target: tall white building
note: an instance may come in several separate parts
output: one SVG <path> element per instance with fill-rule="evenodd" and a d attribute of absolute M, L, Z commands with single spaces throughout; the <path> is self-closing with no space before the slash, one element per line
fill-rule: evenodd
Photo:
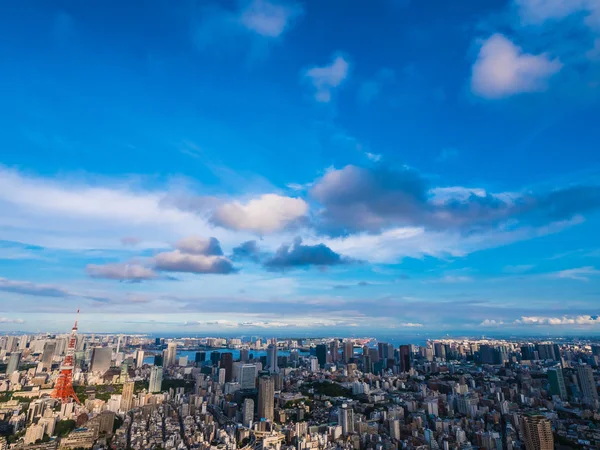
<path fill-rule="evenodd" d="M 169 342 L 168 345 L 166 352 L 166 357 L 164 363 L 163 361 L 163 366 L 166 367 L 174 366 L 176 363 L 176 361 L 177 343 L 173 342 Z"/>
<path fill-rule="evenodd" d="M 338 411 L 338 423 L 342 428 L 342 434 L 345 436 L 354 432 L 354 416 L 353 409 L 345 403 L 341 405 Z"/>
<path fill-rule="evenodd" d="M 141 368 L 143 365 L 144 358 L 145 354 L 144 355 L 144 350 L 140 349 L 139 348 L 136 352 L 136 358 L 135 356 L 136 363 L 135 367 L 137 368 Z"/>
<path fill-rule="evenodd" d="M 149 393 L 159 393 L 163 391 L 161 389 L 163 377 L 163 368 L 159 366 L 153 366 L 150 371 L 149 388 Z"/>

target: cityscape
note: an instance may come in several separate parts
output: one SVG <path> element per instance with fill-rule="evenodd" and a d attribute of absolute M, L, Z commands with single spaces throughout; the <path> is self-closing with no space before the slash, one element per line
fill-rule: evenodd
<path fill-rule="evenodd" d="M 556 343 L 543 340 L 445 339 L 396 346 L 369 338 L 252 339 L 207 337 L 154 338 L 144 335 L 107 335 L 81 334 L 76 321 L 70 333 L 0 336 L 0 352 L 5 370 L 0 379 L 0 449 L 56 450 L 61 449 L 298 449 L 509 449 L 600 448 L 600 402 L 598 397 L 600 341 L 562 339 Z"/>
<path fill-rule="evenodd" d="M 600 446 L 600 0 L 0 0 L 0 450 L 592 450 Z"/>

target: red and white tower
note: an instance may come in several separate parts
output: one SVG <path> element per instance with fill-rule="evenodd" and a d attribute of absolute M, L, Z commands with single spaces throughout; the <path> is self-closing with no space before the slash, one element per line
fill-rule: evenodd
<path fill-rule="evenodd" d="M 74 365 L 74 358 L 76 346 L 76 335 L 78 327 L 77 318 L 70 334 L 66 355 L 60 369 L 60 374 L 51 396 L 60 399 L 64 403 L 68 402 L 70 397 L 71 398 L 80 405 L 80 402 L 73 388 L 72 381 Z M 80 313 L 78 309 L 77 314 Z"/>

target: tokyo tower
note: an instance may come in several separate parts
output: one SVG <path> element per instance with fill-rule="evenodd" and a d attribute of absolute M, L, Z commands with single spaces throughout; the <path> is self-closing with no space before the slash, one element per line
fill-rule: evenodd
<path fill-rule="evenodd" d="M 74 357 L 76 345 L 77 318 L 70 334 L 68 344 L 66 355 L 60 369 L 60 374 L 52 392 L 51 397 L 59 399 L 64 403 L 65 403 L 71 398 L 80 405 L 80 402 L 73 388 L 72 381 L 74 362 Z M 77 314 L 80 313 L 78 309 Z"/>

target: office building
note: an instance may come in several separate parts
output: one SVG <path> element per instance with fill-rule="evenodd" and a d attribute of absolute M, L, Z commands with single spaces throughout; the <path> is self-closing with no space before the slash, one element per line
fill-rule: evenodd
<path fill-rule="evenodd" d="M 342 358 L 344 363 L 347 363 L 353 358 L 354 354 L 354 346 L 352 342 L 348 341 L 347 341 L 343 343 L 342 352 Z"/>
<path fill-rule="evenodd" d="M 90 372 L 104 373 L 111 367 L 112 353 L 112 347 L 94 347 L 92 353 Z"/>
<path fill-rule="evenodd" d="M 277 342 L 269 344 L 267 351 L 267 367 L 271 373 L 275 373 L 279 371 L 278 364 L 278 351 Z"/>
<path fill-rule="evenodd" d="M 583 402 L 588 405 L 594 405 L 598 400 L 598 396 L 596 384 L 594 380 L 593 371 L 591 367 L 587 365 L 582 365 L 577 368 L 577 375 L 581 389 Z"/>
<path fill-rule="evenodd" d="M 334 339 L 330 344 L 330 348 L 329 349 L 331 357 L 331 362 L 335 364 L 339 359 L 340 342 L 338 339 Z"/>
<path fill-rule="evenodd" d="M 151 367 L 149 383 L 149 393 L 158 393 L 163 392 L 161 388 L 163 379 L 163 367 L 157 366 Z"/>
<path fill-rule="evenodd" d="M 550 391 L 551 395 L 555 395 L 559 396 L 563 400 L 567 400 L 568 397 L 565 383 L 562 368 L 558 367 L 548 369 L 547 373 L 548 379 L 550 386 Z"/>
<path fill-rule="evenodd" d="M 273 421 L 274 417 L 274 382 L 270 376 L 261 376 L 259 379 L 258 404 L 258 415 L 259 419 L 263 420 Z"/>
<path fill-rule="evenodd" d="M 338 411 L 338 423 L 342 428 L 342 434 L 345 436 L 354 432 L 354 416 L 353 409 L 345 403 L 341 405 Z"/>
<path fill-rule="evenodd" d="M 523 438 L 526 450 L 554 450 L 554 441 L 552 431 L 551 422 L 543 416 L 539 415 L 524 415 L 521 424 Z"/>
<path fill-rule="evenodd" d="M 327 361 L 327 359 L 328 349 L 326 344 L 318 344 L 316 347 L 316 356 L 318 360 L 320 368 L 321 367 L 322 368 L 326 365 Z"/>
<path fill-rule="evenodd" d="M 220 363 L 220 368 L 225 369 L 225 382 L 231 382 L 233 378 L 233 354 L 230 352 L 222 353 Z"/>
<path fill-rule="evenodd" d="M 256 380 L 257 366 L 250 364 L 243 364 L 239 366 L 238 381 L 240 384 L 241 389 L 254 389 L 256 386 Z"/>
<path fill-rule="evenodd" d="M 56 349 L 56 345 L 55 341 L 46 341 L 43 351 L 42 356 L 42 371 L 50 372 L 51 371 L 54 354 Z"/>
<path fill-rule="evenodd" d="M 401 345 L 399 348 L 399 354 L 400 372 L 409 372 L 411 368 L 411 345 Z"/>
<path fill-rule="evenodd" d="M 177 343 L 173 342 L 169 342 L 167 348 L 166 353 L 166 357 L 164 361 L 164 366 L 167 367 L 175 366 L 177 361 L 176 359 L 177 349 Z"/>
<path fill-rule="evenodd" d="M 145 355 L 144 350 L 140 349 L 139 348 L 136 352 L 135 361 L 135 366 L 136 368 L 140 368 L 143 366 L 144 358 Z"/>
<path fill-rule="evenodd" d="M 242 422 L 245 427 L 251 427 L 254 416 L 254 402 L 251 398 L 247 398 L 244 400 L 243 407 L 243 415 Z"/>
<path fill-rule="evenodd" d="M 133 406 L 133 401 L 134 389 L 135 381 L 127 381 L 123 383 L 120 409 L 124 412 L 129 411 Z"/>
<path fill-rule="evenodd" d="M 6 370 L 6 374 L 10 374 L 9 375 L 18 370 L 21 358 L 21 352 L 12 352 L 10 355 Z"/>
<path fill-rule="evenodd" d="M 196 352 L 195 357 L 195 361 L 196 365 L 198 365 L 206 361 L 206 353 L 204 352 Z"/>
<path fill-rule="evenodd" d="M 249 349 L 245 348 L 241 349 L 240 350 L 240 361 L 243 362 L 248 362 L 249 358 Z"/>
<path fill-rule="evenodd" d="M 218 366 L 221 357 L 221 353 L 217 351 L 212 351 L 210 355 L 210 359 L 213 366 Z"/>

